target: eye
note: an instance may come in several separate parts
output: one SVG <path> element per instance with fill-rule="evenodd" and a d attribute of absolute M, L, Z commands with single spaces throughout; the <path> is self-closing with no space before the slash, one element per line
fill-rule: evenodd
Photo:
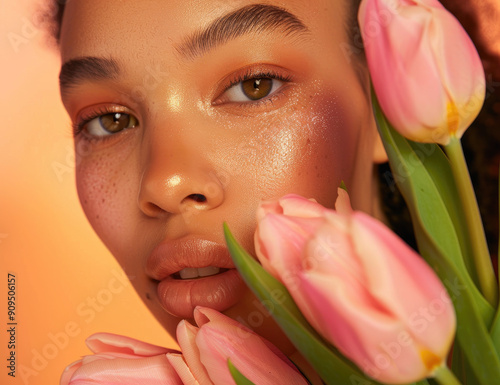
<path fill-rule="evenodd" d="M 259 100 L 271 95 L 283 86 L 284 82 L 275 78 L 263 77 L 256 77 L 240 81 L 229 88 L 225 91 L 221 98 L 221 101 L 226 102 L 250 102 Z"/>
<path fill-rule="evenodd" d="M 82 126 L 90 135 L 99 137 L 111 135 L 119 132 L 125 129 L 134 127 L 138 125 L 138 121 L 132 114 L 120 113 L 111 113 L 103 114 L 87 120 Z"/>

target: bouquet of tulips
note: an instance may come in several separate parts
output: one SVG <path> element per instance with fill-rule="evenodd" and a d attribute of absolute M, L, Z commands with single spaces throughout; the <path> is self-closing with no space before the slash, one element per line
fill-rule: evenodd
<path fill-rule="evenodd" d="M 485 76 L 477 51 L 460 24 L 437 0 L 362 0 L 358 16 L 372 82 L 372 97 L 375 117 L 393 171 L 394 179 L 409 206 L 420 256 L 381 223 L 365 214 L 351 209 L 347 192 L 340 188 L 335 210 L 329 210 L 312 201 L 291 194 L 273 202 L 264 202 L 259 209 L 255 246 L 260 265 L 241 248 L 226 227 L 226 238 L 232 255 L 242 275 L 291 340 L 327 384 L 398 384 L 419 383 L 492 385 L 500 382 L 500 312 L 498 304 L 498 285 L 493 269 L 476 200 L 461 146 L 460 138 L 479 113 L 485 97 Z"/>

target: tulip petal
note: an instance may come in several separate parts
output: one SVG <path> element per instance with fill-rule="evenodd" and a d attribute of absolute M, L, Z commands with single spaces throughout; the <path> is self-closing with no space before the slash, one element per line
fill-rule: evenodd
<path fill-rule="evenodd" d="M 377 311 L 378 305 L 364 290 L 355 288 L 341 279 L 333 279 L 330 275 L 314 275 L 304 278 L 302 285 L 303 298 L 297 297 L 298 306 L 304 301 L 309 302 L 314 311 L 308 318 L 315 328 L 325 333 L 325 337 L 332 341 L 341 352 L 358 364 L 361 369 L 371 376 L 386 383 L 396 383 L 417 381 L 426 377 L 429 371 L 421 359 L 420 352 L 405 331 L 405 325 L 383 311 Z"/>
<path fill-rule="evenodd" d="M 305 218 L 291 217 L 275 214 L 267 214 L 259 223 L 255 237 L 255 243 L 256 253 L 260 261 L 265 269 L 278 279 L 283 279 L 283 274 L 279 275 L 277 271 L 290 272 L 291 275 L 298 269 L 301 263 L 300 256 L 305 243 L 323 221 L 321 218 Z"/>
<path fill-rule="evenodd" d="M 200 384 L 196 379 L 180 353 L 168 353 L 167 358 L 169 362 L 178 374 L 184 385 L 198 385 Z M 207 384 L 207 385 L 212 383 L 210 381 L 206 382 L 202 382 L 203 385 Z"/>
<path fill-rule="evenodd" d="M 325 222 L 317 230 L 315 234 L 306 245 L 302 267 L 306 271 L 312 270 L 325 273 L 336 274 L 341 266 L 344 271 L 349 272 L 353 276 L 360 276 L 362 271 L 354 253 L 354 246 L 349 236 L 351 217 L 344 215 L 340 215 L 332 211 L 325 214 Z"/>
<path fill-rule="evenodd" d="M 257 210 L 257 221 L 259 221 L 268 214 L 284 214 L 288 216 L 301 217 L 319 217 L 326 210 L 323 206 L 319 204 L 313 199 L 307 199 L 295 194 L 288 194 L 276 200 L 262 201 Z"/>
<path fill-rule="evenodd" d="M 73 375 L 69 383 L 71 385 L 82 385 L 92 383 L 104 383 L 108 385 L 135 385 L 139 384 L 158 385 L 182 384 L 182 382 L 168 361 L 166 355 L 157 355 L 159 356 L 137 358 L 133 360 L 120 358 L 104 360 L 95 360 L 77 369 Z"/>
<path fill-rule="evenodd" d="M 485 82 L 484 73 L 481 61 L 471 40 L 455 17 L 443 8 L 436 6 L 433 10 L 435 21 L 439 20 L 439 33 L 443 36 L 439 39 L 431 39 L 433 54 L 437 61 L 443 63 L 441 77 L 446 89 L 457 108 L 459 113 L 459 124 L 457 128 L 456 136 L 460 138 L 465 130 L 471 125 L 482 107 L 485 95 Z"/>
<path fill-rule="evenodd" d="M 335 205 L 335 209 L 339 214 L 348 215 L 352 213 L 352 209 L 349 196 L 347 192 L 347 191 L 342 188 L 338 188 L 338 196 Z"/>
<path fill-rule="evenodd" d="M 327 209 L 312 199 L 307 199 L 298 195 L 292 194 L 288 194 L 278 200 L 279 203 L 283 210 L 283 214 L 292 217 L 307 218 L 320 217 Z"/>
<path fill-rule="evenodd" d="M 215 323 L 219 323 L 225 327 L 230 327 L 237 331 L 239 335 L 243 336 L 245 338 L 247 336 L 255 333 L 240 323 L 228 317 L 213 309 L 200 306 L 196 306 L 194 313 L 194 317 L 197 324 L 201 327 L 209 322 Z M 263 343 L 278 357 L 286 363 L 293 369 L 296 370 L 295 365 L 274 345 L 266 339 L 262 338 Z"/>
<path fill-rule="evenodd" d="M 367 279 L 370 291 L 374 296 L 384 303 L 398 318 L 407 322 L 413 337 L 420 344 L 439 356 L 444 356 L 454 336 L 456 322 L 454 310 L 445 288 L 426 262 L 399 238 L 381 223 L 363 213 L 357 213 L 356 218 L 353 222 L 353 237 L 357 239 L 357 250 L 362 259 L 368 275 Z M 425 329 L 415 327 L 411 321 L 420 320 L 425 321 Z M 368 257 L 369 249 L 377 254 L 375 257 Z M 365 245 L 372 245 L 376 242 L 378 246 L 375 250 Z M 375 265 L 373 261 L 381 261 Z"/>
<path fill-rule="evenodd" d="M 66 385 L 70 383 L 71 378 L 74 374 L 76 370 L 80 368 L 82 365 L 82 360 L 79 360 L 67 366 L 62 374 L 60 378 L 60 385 Z"/>
<path fill-rule="evenodd" d="M 141 356 L 150 356 L 162 354 L 169 352 L 175 352 L 175 350 L 154 345 L 128 337 L 109 333 L 96 333 L 86 338 L 86 343 L 90 350 L 95 353 L 106 352 L 110 353 L 113 352 L 131 354 Z"/>
<path fill-rule="evenodd" d="M 211 382 L 207 372 L 200 360 L 200 353 L 195 341 L 198 329 L 184 320 L 183 320 L 178 323 L 176 334 L 179 345 L 181 348 L 184 359 L 192 374 L 199 382 L 203 384 Z"/>
<path fill-rule="evenodd" d="M 234 382 L 227 366 L 227 359 L 230 357 L 233 363 L 243 375 L 253 382 L 260 384 L 275 384 L 281 382 L 288 384 L 307 384 L 301 375 L 280 359 L 263 343 L 260 338 L 254 335 L 245 339 L 235 339 L 234 335 L 228 336 L 228 329 L 208 326 L 201 330 L 197 337 L 197 342 L 200 347 L 201 353 L 201 359 L 214 383 L 229 384 Z"/>

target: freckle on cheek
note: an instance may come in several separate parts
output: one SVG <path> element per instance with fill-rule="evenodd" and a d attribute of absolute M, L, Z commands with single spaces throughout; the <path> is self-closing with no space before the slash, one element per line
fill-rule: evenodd
<path fill-rule="evenodd" d="M 109 232 L 113 226 L 115 232 L 119 223 L 120 216 L 117 214 L 119 202 L 115 201 L 117 190 L 117 184 L 121 184 L 116 181 L 117 175 L 116 171 L 121 170 L 115 160 L 101 159 L 97 157 L 84 159 L 79 166 L 77 170 L 77 186 L 83 208 L 87 217 L 97 233 L 101 236 Z"/>

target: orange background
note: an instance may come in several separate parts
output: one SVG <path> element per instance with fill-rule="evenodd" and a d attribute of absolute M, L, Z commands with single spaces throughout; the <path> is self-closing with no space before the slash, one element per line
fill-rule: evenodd
<path fill-rule="evenodd" d="M 116 278 L 124 275 L 114 260 L 93 232 L 79 206 L 74 183 L 74 160 L 69 120 L 60 101 L 58 91 L 59 60 L 57 50 L 48 46 L 46 35 L 36 23 L 40 15 L 39 3 L 32 0 L 1 1 L 0 23 L 1 80 L 0 85 L 0 326 L 0 384 L 57 384 L 64 367 L 89 352 L 84 343 L 85 338 L 95 332 L 105 331 L 126 335 L 163 346 L 174 346 L 172 340 L 154 319 L 136 295 L 127 280 Z M 7 272 L 15 273 L 16 279 L 16 378 L 9 377 L 6 365 L 8 356 L 7 309 Z"/>

